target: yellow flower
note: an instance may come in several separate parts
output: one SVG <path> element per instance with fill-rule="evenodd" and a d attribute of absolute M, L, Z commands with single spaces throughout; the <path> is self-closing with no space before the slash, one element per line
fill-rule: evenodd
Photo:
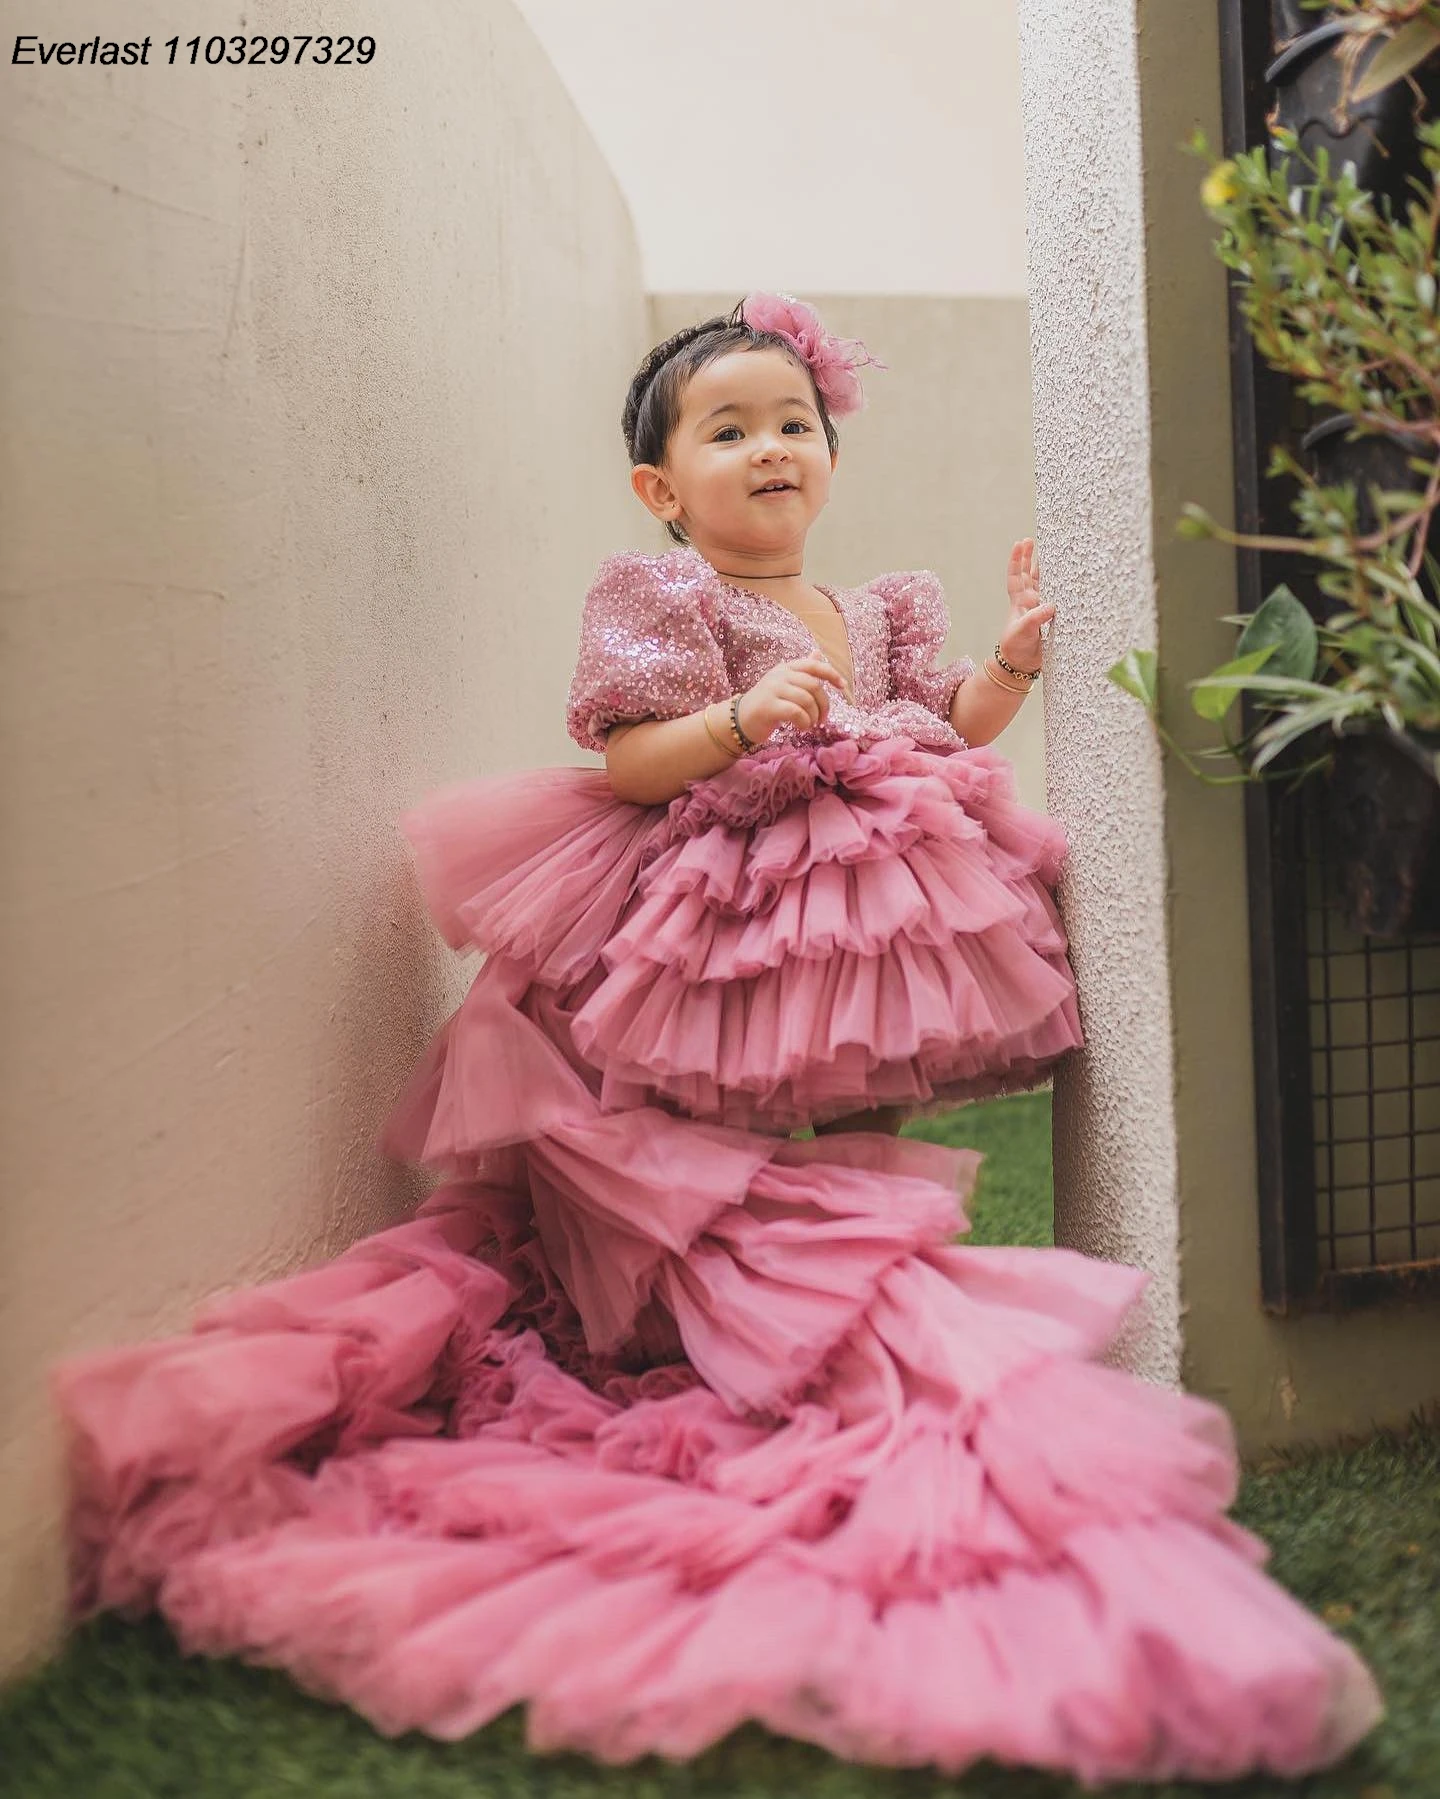
<path fill-rule="evenodd" d="M 1240 189 L 1234 177 L 1235 165 L 1232 160 L 1225 160 L 1215 166 L 1207 175 L 1201 185 L 1201 196 L 1203 204 L 1210 209 L 1221 207 L 1236 197 Z"/>

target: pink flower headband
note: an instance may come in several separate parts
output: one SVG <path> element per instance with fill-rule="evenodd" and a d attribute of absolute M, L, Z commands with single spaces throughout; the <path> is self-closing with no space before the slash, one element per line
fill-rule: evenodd
<path fill-rule="evenodd" d="M 758 331 L 775 332 L 789 339 L 811 370 L 817 388 L 831 417 L 841 418 L 861 409 L 864 399 L 857 368 L 868 365 L 883 369 L 888 366 L 871 355 L 859 339 L 843 339 L 826 331 L 813 307 L 788 295 L 756 291 L 743 300 L 740 315 L 745 324 Z"/>

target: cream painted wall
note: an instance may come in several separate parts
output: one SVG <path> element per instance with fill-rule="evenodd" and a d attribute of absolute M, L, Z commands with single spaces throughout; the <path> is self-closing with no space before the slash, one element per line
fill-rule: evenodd
<path fill-rule="evenodd" d="M 812 532 L 807 548 L 807 572 L 816 580 L 855 585 L 890 569 L 933 568 L 942 578 L 954 623 L 945 654 L 983 657 L 992 647 L 1007 613 L 1006 574 L 1011 544 L 1034 533 L 1028 320 L 1023 300 L 811 295 L 830 329 L 862 340 L 888 367 L 863 371 L 867 406 L 839 424 L 841 451 L 829 505 Z M 1043 697 L 1036 691 L 996 745 L 1014 763 L 1020 799 L 1040 809 L 1045 806 Z M 651 317 L 657 342 L 684 324 L 731 309 L 740 292 L 653 296 Z M 661 532 L 654 547 L 673 547 Z"/>
<path fill-rule="evenodd" d="M 568 86 L 630 201 L 649 291 L 686 294 L 761 285 L 801 294 L 1022 297 L 1026 293 L 1025 208 L 1016 0 L 790 0 L 751 16 L 681 0 L 517 0 Z"/>
<path fill-rule="evenodd" d="M 481 769 L 581 759 L 562 728 L 581 597 L 601 556 L 638 544 L 617 421 L 625 384 L 649 337 L 639 259 L 625 203 L 545 55 L 507 0 L 389 7 L 273 0 L 265 31 L 376 31 L 383 51 L 368 69 L 3 68 L 3 457 L 0 575 L 3 586 L 3 1063 L 4 1227 L 0 1275 L 0 1669 L 46 1648 L 60 1619 L 60 1483 L 44 1370 L 57 1357 L 178 1327 L 206 1293 L 282 1273 L 406 1212 L 415 1183 L 372 1152 L 373 1133 L 424 1042 L 461 989 L 460 969 L 422 916 L 396 814 L 432 784 Z M 155 0 L 33 8 L 2 0 L 4 35 L 165 37 L 182 21 Z M 240 32 L 247 9 L 231 0 L 207 9 L 206 30 Z"/>

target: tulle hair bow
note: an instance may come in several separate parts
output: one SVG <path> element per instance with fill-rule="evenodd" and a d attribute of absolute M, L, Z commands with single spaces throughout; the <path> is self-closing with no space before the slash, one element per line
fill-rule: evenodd
<path fill-rule="evenodd" d="M 809 367 L 831 418 L 840 418 L 859 410 L 865 401 L 857 369 L 867 365 L 884 369 L 887 365 L 871 355 L 860 340 L 842 338 L 826 331 L 813 307 L 787 294 L 760 292 L 750 294 L 741 305 L 742 322 L 756 330 L 778 333 L 792 342 Z"/>

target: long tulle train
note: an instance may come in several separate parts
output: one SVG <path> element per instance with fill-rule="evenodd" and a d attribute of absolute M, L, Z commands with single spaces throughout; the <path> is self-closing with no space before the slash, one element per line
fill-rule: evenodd
<path fill-rule="evenodd" d="M 1231 1428 L 1219 1407 L 1124 1375 L 1097 1362 L 1148 1277 L 1062 1249 L 970 1248 L 956 1241 L 980 1157 L 867 1132 L 796 1141 L 678 1117 L 659 1107 L 606 1110 L 597 1073 L 566 1036 L 573 1012 L 521 962 L 492 953 L 468 996 L 465 1053 L 412 1093 L 400 1133 L 434 1131 L 453 1170 L 412 1221 L 368 1238 L 328 1265 L 209 1304 L 188 1336 L 85 1358 L 55 1371 L 55 1393 L 71 1434 L 75 1610 L 160 1608 L 185 1649 L 281 1666 L 310 1691 L 350 1704 L 382 1730 L 460 1737 L 521 1702 L 535 1749 L 577 1748 L 605 1761 L 695 1754 L 747 1719 L 860 1760 L 961 1770 L 982 1755 L 1100 1779 L 1302 1773 L 1335 1759 L 1376 1721 L 1380 1696 L 1359 1658 L 1264 1574 L 1265 1545 L 1224 1516 L 1237 1484 Z"/>

